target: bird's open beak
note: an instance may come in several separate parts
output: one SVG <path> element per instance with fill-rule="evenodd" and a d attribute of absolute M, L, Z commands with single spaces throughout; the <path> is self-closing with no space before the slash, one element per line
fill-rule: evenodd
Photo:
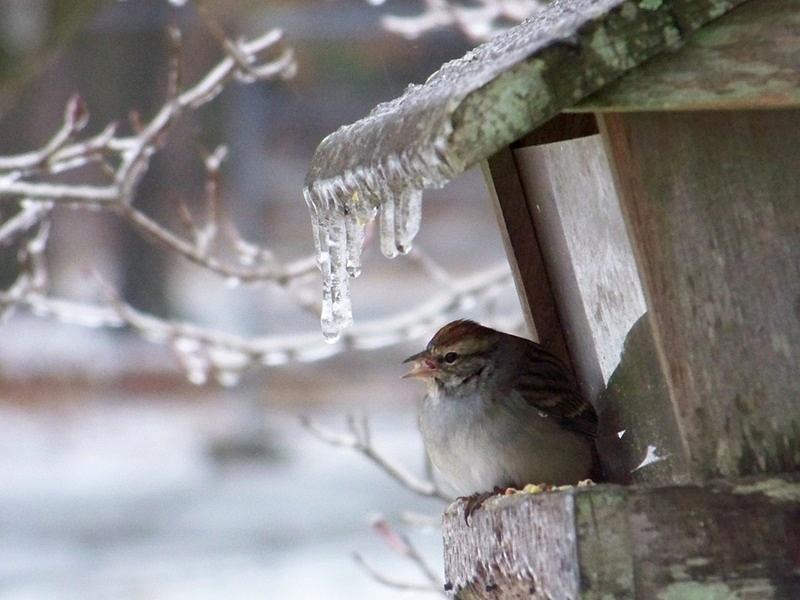
<path fill-rule="evenodd" d="M 402 376 L 402 378 L 414 378 L 423 379 L 430 378 L 437 370 L 437 366 L 432 356 L 426 351 L 422 351 L 405 359 L 402 363 L 413 363 L 411 370 Z"/>

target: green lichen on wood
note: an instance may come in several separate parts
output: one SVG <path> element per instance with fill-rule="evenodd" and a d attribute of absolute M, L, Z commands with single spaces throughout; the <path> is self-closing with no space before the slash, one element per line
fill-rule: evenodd
<path fill-rule="evenodd" d="M 634 599 L 634 564 L 627 511 L 627 493 L 625 489 L 614 486 L 602 486 L 602 488 L 591 488 L 575 494 L 575 524 L 579 551 L 578 555 L 582 588 L 582 599 L 587 600 L 602 600 L 609 597 L 619 600 Z"/>
<path fill-rule="evenodd" d="M 783 502 L 792 502 L 796 503 L 800 502 L 800 483 L 796 482 L 791 482 L 778 478 L 767 478 L 750 483 L 744 483 L 734 487 L 733 492 L 737 494 L 763 494 L 776 501 Z"/>
<path fill-rule="evenodd" d="M 494 600 L 564 598 L 587 600 L 665 599 L 759 599 L 788 600 L 800 597 L 800 572 L 796 569 L 794 549 L 800 546 L 800 531 L 795 525 L 800 503 L 794 492 L 800 484 L 800 472 L 766 477 L 753 477 L 733 482 L 719 481 L 701 485 L 651 487 L 603 485 L 497 498 L 477 511 L 469 524 L 464 522 L 462 501 L 450 506 L 444 517 L 446 578 L 456 583 L 454 591 L 457 599 Z M 470 557 L 451 543 L 456 539 L 483 550 Z M 505 564 L 511 555 L 525 557 L 511 574 Z M 538 529 L 545 523 L 561 532 L 556 537 Z M 570 570 L 569 560 L 578 560 L 579 571 Z"/>
<path fill-rule="evenodd" d="M 657 8 L 645 11 L 636 0 L 571 0 L 547 3 L 538 16 L 499 36 L 460 59 L 444 65 L 425 85 L 412 87 L 398 99 L 375 108 L 371 115 L 328 136 L 317 149 L 306 181 L 310 184 L 379 172 L 391 177 L 391 186 L 435 186 L 478 163 L 567 108 L 600 89 L 633 68 L 691 35 L 694 31 L 743 0 L 663 0 Z"/>
<path fill-rule="evenodd" d="M 800 14 L 800 0 L 758 0 L 745 3 L 693 35 L 680 50 L 658 56 L 569 110 L 573 111 L 668 110 L 755 108 L 761 107 L 780 108 L 800 105 Z"/>
<path fill-rule="evenodd" d="M 602 88 L 629 70 L 662 51 L 681 43 L 696 29 L 741 1 L 664 1 L 645 9 L 633 1 L 626 2 L 581 27 L 575 40 L 554 42 L 524 62 L 510 69 L 466 97 L 453 115 L 452 133 L 448 142 L 458 157 L 458 164 L 465 168 L 485 158 L 593 92 Z"/>

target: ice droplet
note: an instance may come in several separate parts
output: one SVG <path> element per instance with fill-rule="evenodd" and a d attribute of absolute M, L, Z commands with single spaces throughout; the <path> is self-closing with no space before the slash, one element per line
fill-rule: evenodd
<path fill-rule="evenodd" d="M 282 365 L 288 362 L 289 358 L 288 354 L 286 352 L 278 350 L 265 352 L 261 357 L 260 360 L 263 365 L 268 366 L 273 366 Z"/>
<path fill-rule="evenodd" d="M 396 241 L 395 212 L 395 206 L 394 197 L 390 195 L 383 200 L 380 216 L 380 242 L 381 252 L 388 258 L 395 258 L 398 254 Z"/>
<path fill-rule="evenodd" d="M 239 382 L 241 378 L 241 372 L 232 370 L 219 370 L 215 372 L 215 377 L 218 383 L 222 386 L 228 388 L 236 386 Z"/>
<path fill-rule="evenodd" d="M 191 368 L 187 369 L 187 379 L 193 384 L 198 386 L 203 385 L 207 382 L 208 378 L 208 370 L 200 366 L 196 366 Z"/>

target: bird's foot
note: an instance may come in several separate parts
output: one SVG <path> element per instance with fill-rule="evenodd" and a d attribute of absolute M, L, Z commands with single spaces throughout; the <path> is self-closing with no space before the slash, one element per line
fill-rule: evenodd
<path fill-rule="evenodd" d="M 457 498 L 465 502 L 464 513 L 465 522 L 469 525 L 469 520 L 472 514 L 477 510 L 490 498 L 494 496 L 508 494 L 509 490 L 513 490 L 515 488 L 499 487 L 496 486 L 492 491 L 482 492 L 475 493 L 469 496 L 464 496 Z"/>

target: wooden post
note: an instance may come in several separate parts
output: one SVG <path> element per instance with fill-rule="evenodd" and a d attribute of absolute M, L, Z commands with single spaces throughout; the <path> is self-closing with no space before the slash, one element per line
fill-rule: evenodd
<path fill-rule="evenodd" d="M 492 499 L 464 525 L 463 503 L 453 504 L 444 515 L 445 562 L 448 584 L 459 600 L 529 599 L 534 600 L 691 600 L 796 600 L 800 593 L 800 474 L 765 476 L 709 484 L 656 487 L 607 485 L 539 494 L 523 493 Z"/>

